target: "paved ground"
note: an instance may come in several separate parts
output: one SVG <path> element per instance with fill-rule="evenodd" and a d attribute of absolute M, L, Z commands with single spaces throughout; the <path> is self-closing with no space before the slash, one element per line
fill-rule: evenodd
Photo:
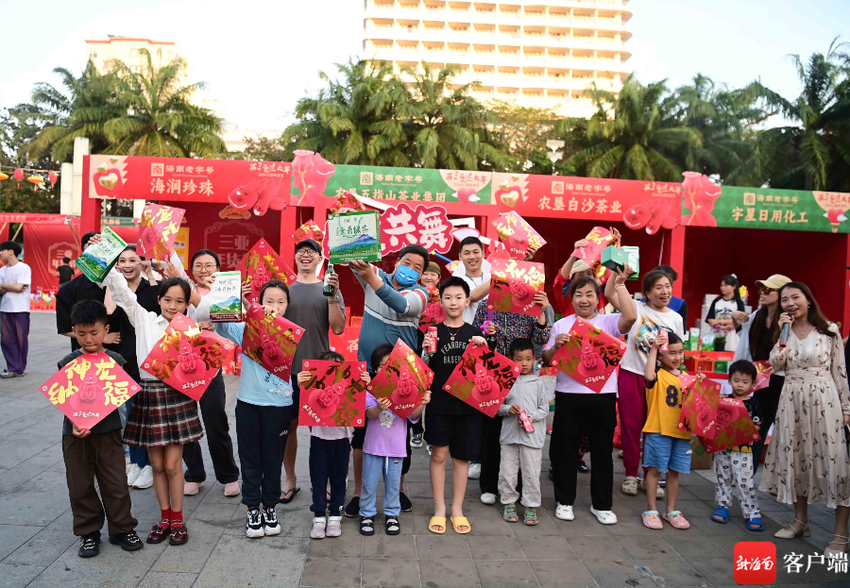
<path fill-rule="evenodd" d="M 61 414 L 36 390 L 54 371 L 55 361 L 68 351 L 69 341 L 53 334 L 54 315 L 33 314 L 28 376 L 0 383 L 0 586 L 124 587 L 313 586 L 512 587 L 535 586 L 613 587 L 734 586 L 732 555 L 736 542 L 772 539 L 772 532 L 791 519 L 792 512 L 763 494 L 761 498 L 767 532 L 759 535 L 745 531 L 738 509 L 729 525 L 718 525 L 708 520 L 713 508 L 713 485 L 707 472 L 685 476 L 681 507 L 693 524 L 689 531 L 650 531 L 641 526 L 639 514 L 644 508 L 644 497 L 629 498 L 617 492 L 614 498 L 619 525 L 603 527 L 589 514 L 589 476 L 581 476 L 576 521 L 568 523 L 554 519 L 553 489 L 547 479 L 543 484 L 545 505 L 539 527 L 504 523 L 495 509 L 479 503 L 475 486 L 469 489 L 466 510 L 474 529 L 471 535 L 433 535 L 426 530 L 430 511 L 427 451 L 416 450 L 407 486 L 415 511 L 401 516 L 402 536 L 361 538 L 354 520 L 345 519 L 342 538 L 310 541 L 308 451 L 299 452 L 298 469 L 302 491 L 293 503 L 278 510 L 284 531 L 280 537 L 249 540 L 243 536 L 244 509 L 237 499 L 224 498 L 220 484 L 208 483 L 197 497 L 188 497 L 184 508 L 192 539 L 185 547 L 149 546 L 133 554 L 105 544 L 99 557 L 87 561 L 77 557 L 77 540 L 73 537 L 60 443 Z M 812 555 L 830 540 L 832 513 L 819 505 L 811 510 L 814 530 L 810 543 L 800 539 L 776 543 L 779 559 L 792 552 Z M 815 564 L 808 573 L 790 574 L 780 571 L 778 583 L 850 587 L 850 578 Z M 153 489 L 132 491 L 133 508 L 142 536 L 158 516 Z M 230 416 L 235 403 L 236 377 L 227 378 Z M 622 481 L 622 464 L 616 459 L 615 483 Z M 298 434 L 306 447 L 309 435 L 303 427 Z"/>

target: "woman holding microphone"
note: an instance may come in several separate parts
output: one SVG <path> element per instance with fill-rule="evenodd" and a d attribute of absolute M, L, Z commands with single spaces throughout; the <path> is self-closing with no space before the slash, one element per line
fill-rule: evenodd
<path fill-rule="evenodd" d="M 774 433 L 767 451 L 760 490 L 775 494 L 779 502 L 794 505 L 795 519 L 789 526 L 775 533 L 775 537 L 788 539 L 810 535 L 807 512 L 808 502 L 823 501 L 828 507 L 837 510 L 832 540 L 824 550 L 825 556 L 836 557 L 848 550 L 848 516 L 850 512 L 850 466 L 844 431 L 850 424 L 850 397 L 841 336 L 838 327 L 826 319 L 808 287 L 800 282 L 788 282 L 779 292 L 782 313 L 777 320 L 782 335 L 770 354 L 770 362 L 774 371 L 785 371 L 785 381 L 779 401 Z"/>

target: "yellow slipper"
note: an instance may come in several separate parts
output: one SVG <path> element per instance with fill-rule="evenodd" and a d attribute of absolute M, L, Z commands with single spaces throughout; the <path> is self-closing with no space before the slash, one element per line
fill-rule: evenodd
<path fill-rule="evenodd" d="M 429 531 L 437 534 L 441 534 L 445 533 L 447 520 L 445 516 L 442 517 L 438 516 L 432 516 L 429 522 Z"/>
<path fill-rule="evenodd" d="M 471 530 L 471 526 L 467 518 L 463 516 L 459 517 L 451 517 L 451 521 L 454 529 L 456 533 L 461 534 L 468 534 Z M 465 526 L 466 530 L 461 532 L 458 527 Z"/>

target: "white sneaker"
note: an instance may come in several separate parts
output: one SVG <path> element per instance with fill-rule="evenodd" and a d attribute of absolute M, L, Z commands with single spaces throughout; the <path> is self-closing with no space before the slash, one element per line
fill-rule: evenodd
<path fill-rule="evenodd" d="M 150 488 L 153 484 L 153 478 L 152 467 L 149 465 L 141 469 L 140 473 L 133 484 L 133 487 L 137 489 L 145 489 Z"/>
<path fill-rule="evenodd" d="M 574 516 L 573 505 L 563 505 L 556 502 L 556 506 L 555 517 L 561 520 L 573 521 L 575 517 Z"/>
<path fill-rule="evenodd" d="M 246 536 L 249 538 L 259 538 L 265 535 L 263 524 L 263 519 L 262 514 L 259 508 L 256 507 L 248 509 L 246 517 Z"/>
<path fill-rule="evenodd" d="M 618 521 L 616 514 L 610 510 L 597 510 L 592 507 L 591 506 L 590 510 L 592 514 L 594 514 L 599 522 L 604 525 L 612 525 L 617 523 Z"/>
<path fill-rule="evenodd" d="M 479 479 L 481 472 L 481 463 L 469 463 L 468 479 Z"/>
<path fill-rule="evenodd" d="M 486 492 L 481 495 L 480 499 L 483 504 L 491 505 L 495 504 L 496 500 L 496 495 L 492 493 Z"/>
<path fill-rule="evenodd" d="M 638 481 L 636 477 L 631 476 L 627 476 L 624 480 L 622 484 L 621 489 L 624 494 L 632 496 L 636 496 L 638 492 Z"/>
<path fill-rule="evenodd" d="M 139 477 L 142 471 L 137 464 L 130 464 L 127 469 L 127 481 L 128 487 L 132 487 L 136 481 Z"/>

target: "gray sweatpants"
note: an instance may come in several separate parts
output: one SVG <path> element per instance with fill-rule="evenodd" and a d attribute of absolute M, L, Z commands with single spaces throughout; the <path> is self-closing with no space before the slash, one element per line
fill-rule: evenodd
<path fill-rule="evenodd" d="M 501 445 L 501 455 L 498 488 L 502 504 L 515 504 L 520 497 L 516 490 L 518 475 L 521 467 L 523 475 L 522 497 L 521 504 L 527 508 L 535 508 L 541 505 L 540 475 L 543 450 L 519 444 Z"/>
<path fill-rule="evenodd" d="M 736 486 L 743 516 L 748 519 L 760 517 L 759 508 L 754 485 L 753 453 L 728 450 L 722 450 L 714 454 L 714 470 L 716 477 L 716 483 L 715 500 L 718 507 L 731 508 L 732 500 L 732 485 Z"/>

